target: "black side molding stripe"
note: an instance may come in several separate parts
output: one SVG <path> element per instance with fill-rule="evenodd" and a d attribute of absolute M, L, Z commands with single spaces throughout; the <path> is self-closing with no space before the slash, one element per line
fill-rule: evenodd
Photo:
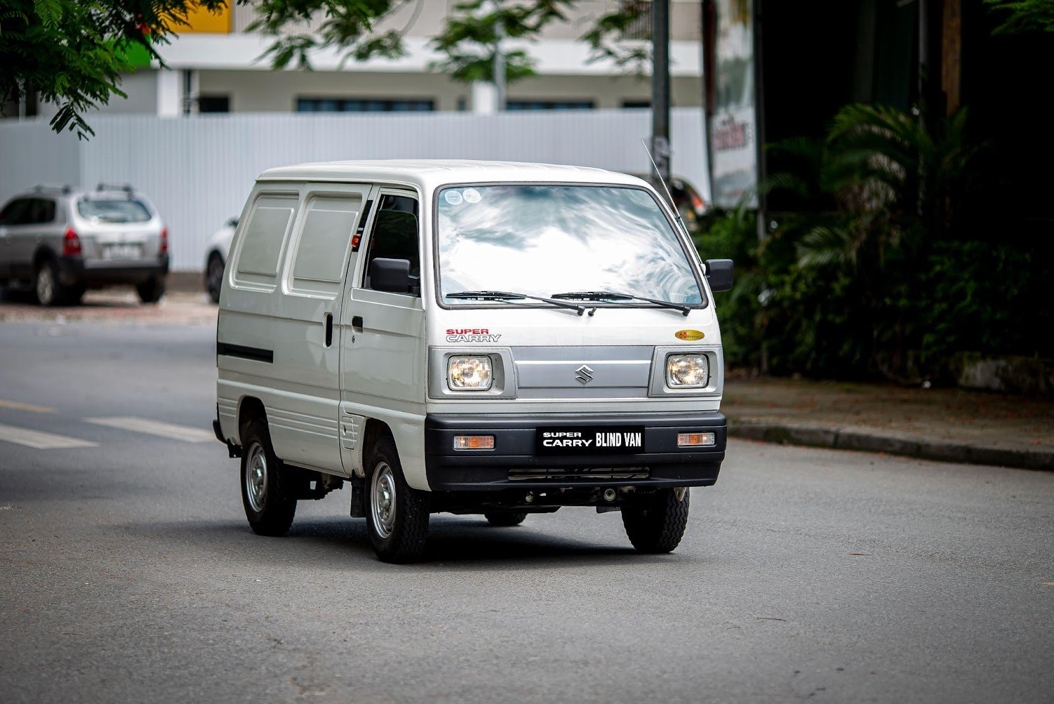
<path fill-rule="evenodd" d="M 273 358 L 274 354 L 272 350 L 231 344 L 227 343 L 217 343 L 217 355 L 234 357 L 269 363 L 273 363 Z"/>

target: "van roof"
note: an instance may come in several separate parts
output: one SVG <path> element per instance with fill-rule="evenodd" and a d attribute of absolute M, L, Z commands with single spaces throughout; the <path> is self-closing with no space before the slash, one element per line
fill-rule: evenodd
<path fill-rule="evenodd" d="M 420 159 L 416 160 L 374 160 L 318 162 L 278 167 L 265 170 L 257 180 L 297 180 L 330 181 L 363 180 L 407 183 L 418 185 L 424 192 L 450 183 L 507 182 L 552 182 L 613 183 L 629 185 L 647 185 L 642 180 L 628 174 L 590 167 L 506 161 Z"/>

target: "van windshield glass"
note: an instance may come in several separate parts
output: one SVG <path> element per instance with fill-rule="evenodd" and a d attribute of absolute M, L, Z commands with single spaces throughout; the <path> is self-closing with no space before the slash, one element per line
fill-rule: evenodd
<path fill-rule="evenodd" d="M 690 305 L 703 303 L 700 285 L 674 228 L 651 195 L 645 190 L 629 187 L 545 185 L 463 186 L 441 190 L 438 195 L 438 250 L 441 298 L 446 305 L 479 305 L 481 300 L 449 295 L 467 291 L 514 291 L 533 296 L 550 297 L 571 292 L 612 291 L 624 294 L 601 303 L 627 305 L 630 297 Z M 505 300 L 504 305 L 523 305 L 523 301 Z"/>
<path fill-rule="evenodd" d="M 151 215 L 147 207 L 139 201 L 131 199 L 93 197 L 80 200 L 77 206 L 78 212 L 81 217 L 103 223 L 138 223 L 147 222 L 151 219 Z"/>

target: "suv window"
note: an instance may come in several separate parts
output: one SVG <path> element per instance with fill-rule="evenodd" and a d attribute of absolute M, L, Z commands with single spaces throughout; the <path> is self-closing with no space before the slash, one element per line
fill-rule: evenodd
<path fill-rule="evenodd" d="M 5 205 L 0 213 L 0 224 L 23 224 L 22 220 L 23 214 L 27 214 L 29 210 L 25 207 L 31 202 L 23 198 L 16 198 Z"/>
<path fill-rule="evenodd" d="M 45 224 L 55 221 L 56 207 L 55 201 L 49 199 L 39 198 L 35 198 L 30 200 L 29 213 L 29 222 L 32 224 Z"/>
<path fill-rule="evenodd" d="M 77 207 L 79 215 L 84 218 L 106 223 L 137 223 L 148 222 L 152 216 L 145 204 L 138 200 L 109 197 L 85 197 L 78 202 Z"/>
<path fill-rule="evenodd" d="M 409 259 L 411 277 L 420 277 L 420 263 L 418 233 L 418 201 L 411 197 L 386 194 L 381 196 L 368 248 L 365 271 L 368 272 L 370 263 L 376 258 Z M 367 280 L 365 287 L 370 288 Z"/>
<path fill-rule="evenodd" d="M 19 198 L 10 202 L 0 213 L 0 222 L 6 225 L 21 225 L 49 223 L 55 221 L 56 205 L 53 200 L 45 198 Z"/>

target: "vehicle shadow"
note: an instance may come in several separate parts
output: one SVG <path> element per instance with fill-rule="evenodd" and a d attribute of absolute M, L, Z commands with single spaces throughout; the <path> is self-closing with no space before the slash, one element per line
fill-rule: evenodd
<path fill-rule="evenodd" d="M 243 521 L 146 523 L 123 525 L 125 531 L 150 537 L 170 539 L 172 544 L 221 553 L 228 558 L 233 552 L 253 561 L 309 569 L 323 568 L 380 570 L 405 569 L 409 566 L 389 565 L 378 560 L 370 544 L 364 519 L 313 517 L 295 521 L 288 534 L 280 539 L 256 536 Z M 412 567 L 423 569 L 455 567 L 475 571 L 482 569 L 533 569 L 543 565 L 549 567 L 620 564 L 629 559 L 636 564 L 671 558 L 667 556 L 639 555 L 629 544 L 618 546 L 591 543 L 532 530 L 530 526 L 493 527 L 481 519 L 446 516 L 432 520 L 424 559 Z"/>

